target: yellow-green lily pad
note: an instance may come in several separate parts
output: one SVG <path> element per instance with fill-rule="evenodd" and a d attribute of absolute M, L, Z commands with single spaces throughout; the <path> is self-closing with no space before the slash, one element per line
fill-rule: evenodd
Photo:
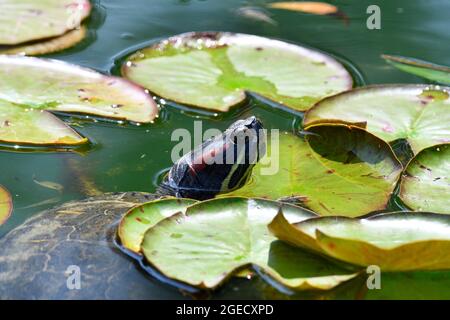
<path fill-rule="evenodd" d="M 79 27 L 82 21 L 90 14 L 92 6 L 88 0 L 2 0 L 0 3 L 0 10 L 2 13 L 0 16 L 0 45 L 15 45 L 35 40 L 54 37 L 62 35 L 71 30 Z"/>
<path fill-rule="evenodd" d="M 278 141 L 279 145 L 273 148 L 273 139 L 268 139 L 268 154 L 255 167 L 249 183 L 242 188 L 226 195 L 231 195 L 251 197 L 262 197 L 271 199 L 288 198 L 297 199 L 305 206 L 321 215 L 341 215 L 354 217 L 385 208 L 396 185 L 402 170 L 402 166 L 396 158 L 388 144 L 361 129 L 335 125 L 337 126 L 318 126 L 310 129 L 306 140 L 291 134 L 281 134 Z M 271 149 L 275 149 L 275 154 L 270 154 Z M 268 166 L 269 158 L 272 164 Z"/>
<path fill-rule="evenodd" d="M 375 215 L 368 218 L 360 219 L 341 217 L 322 217 L 295 224 L 291 224 L 280 212 L 268 227 L 274 235 L 281 240 L 296 246 L 309 249 L 324 255 L 349 263 L 360 266 L 367 266 L 376 265 L 383 271 L 447 270 L 450 268 L 450 216 L 430 213 L 406 212 L 400 212 Z"/>
<path fill-rule="evenodd" d="M 443 87 L 423 85 L 380 85 L 360 88 L 322 100 L 306 113 L 303 125 L 307 128 L 315 124 L 334 123 L 346 123 L 364 127 L 378 137 L 388 142 L 392 142 L 399 139 L 406 139 L 415 154 L 426 148 L 436 145 L 450 142 L 450 87 Z"/>
<path fill-rule="evenodd" d="M 86 37 L 87 29 L 84 25 L 78 28 L 70 31 L 60 36 L 43 40 L 36 42 L 29 43 L 11 46 L 0 46 L 0 54 L 17 55 L 22 55 L 33 56 L 47 54 L 64 50 L 69 48 L 79 43 Z"/>
<path fill-rule="evenodd" d="M 386 60 L 390 64 L 400 70 L 434 81 L 448 85 L 450 85 L 450 67 L 444 66 L 421 60 L 414 58 L 405 57 L 393 55 L 382 55 L 382 58 Z"/>
<path fill-rule="evenodd" d="M 223 283 L 226 279 L 240 270 L 250 267 L 261 268 L 263 272 L 286 287 L 299 290 L 312 289 L 330 289 L 356 276 L 355 270 L 345 269 L 300 249 L 291 247 L 279 241 L 268 232 L 267 225 L 281 208 L 291 222 L 300 221 L 316 216 L 311 212 L 294 206 L 261 199 L 231 198 L 222 198 L 197 203 L 187 208 L 186 214 L 179 213 L 163 220 L 146 232 L 141 247 L 143 253 L 148 263 L 166 277 L 195 287 L 213 289 Z"/>
<path fill-rule="evenodd" d="M 13 205 L 11 196 L 7 189 L 6 189 L 0 185 L 0 226 L 6 222 L 10 216 L 12 211 Z"/>
<path fill-rule="evenodd" d="M 153 201 L 136 206 L 126 213 L 119 224 L 118 233 L 122 246 L 127 249 L 135 253 L 140 254 L 140 247 L 146 231 L 162 220 L 175 214 L 181 212 L 185 212 L 187 207 L 197 202 L 197 200 L 173 198 L 166 198 Z"/>
<path fill-rule="evenodd" d="M 293 44 L 252 35 L 214 32 L 198 32 L 175 36 L 138 51 L 127 59 L 122 68 L 122 74 L 127 78 L 145 87 L 159 96 L 176 102 L 210 110 L 225 112 L 246 99 L 246 91 L 255 93 L 295 110 L 305 110 L 324 97 L 352 88 L 352 77 L 340 63 L 326 54 Z"/>
<path fill-rule="evenodd" d="M 75 145 L 84 143 L 88 140 L 82 137 L 67 125 L 52 115 L 47 111 L 55 111 L 87 114 L 121 120 L 146 123 L 152 122 L 158 114 L 158 109 L 153 99 L 141 88 L 123 79 L 104 75 L 94 71 L 58 61 L 27 57 L 2 55 L 0 59 L 0 142 L 19 144 L 46 145 Z"/>
<path fill-rule="evenodd" d="M 411 161 L 406 169 L 401 181 L 400 198 L 408 207 L 416 211 L 425 211 L 450 214 L 450 144 L 445 144 L 427 149 L 421 152 Z"/>

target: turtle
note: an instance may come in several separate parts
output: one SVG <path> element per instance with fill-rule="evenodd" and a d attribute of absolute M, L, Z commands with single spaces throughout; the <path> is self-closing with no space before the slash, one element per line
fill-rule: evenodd
<path fill-rule="evenodd" d="M 135 260 L 122 253 L 116 242 L 117 225 L 124 214 L 134 206 L 164 197 L 169 196 L 202 200 L 212 198 L 217 194 L 236 189 L 246 183 L 255 164 L 265 154 L 265 138 L 259 134 L 263 127 L 260 121 L 253 116 L 233 123 L 224 133 L 208 140 L 177 161 L 170 170 L 155 193 L 132 192 L 108 193 L 78 201 L 72 201 L 55 208 L 39 213 L 32 217 L 0 239 L 0 299 L 173 299 L 173 292 L 164 288 L 162 282 L 156 280 L 136 265 Z M 79 286 L 72 282 L 77 273 L 80 277 Z"/>

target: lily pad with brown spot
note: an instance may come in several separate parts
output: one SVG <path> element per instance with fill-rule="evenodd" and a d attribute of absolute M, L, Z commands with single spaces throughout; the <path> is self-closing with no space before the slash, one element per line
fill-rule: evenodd
<path fill-rule="evenodd" d="M 127 78 L 145 87 L 161 97 L 180 103 L 210 110 L 225 112 L 246 99 L 246 92 L 252 92 L 298 111 L 306 110 L 322 98 L 350 89 L 352 85 L 352 78 L 342 64 L 326 54 L 296 45 L 253 35 L 213 32 L 199 32 L 182 34 L 162 41 L 139 51 L 129 57 L 122 67 L 122 74 Z"/>
<path fill-rule="evenodd" d="M 170 279 L 204 289 L 213 289 L 225 282 L 227 278 L 244 268 L 251 267 L 259 268 L 272 279 L 291 289 L 300 290 L 320 289 L 327 290 L 357 276 L 358 272 L 352 269 L 345 269 L 321 258 L 297 248 L 293 248 L 278 241 L 268 232 L 267 225 L 281 208 L 291 222 L 304 220 L 316 216 L 311 212 L 295 206 L 259 199 L 233 198 L 223 198 L 201 202 L 188 207 L 185 214 L 179 213 L 163 220 L 146 232 L 141 249 L 148 263 Z"/>
<path fill-rule="evenodd" d="M 0 3 L 0 33 L 0 45 L 15 45 L 31 41 L 61 36 L 67 32 L 80 26 L 82 21 L 90 14 L 92 6 L 88 0 L 2 0 Z"/>
<path fill-rule="evenodd" d="M 427 211 L 439 213 L 450 214 L 450 144 L 445 144 L 427 149 L 418 154 L 409 164 L 401 180 L 400 198 L 408 207 L 416 211 Z"/>
<path fill-rule="evenodd" d="M 104 75 L 88 69 L 58 61 L 27 57 L 2 55 L 0 59 L 0 141 L 6 143 L 40 145 L 74 145 L 86 143 L 87 139 L 81 136 L 67 125 L 48 112 L 55 111 L 87 114 L 114 119 L 143 123 L 151 123 L 158 114 L 158 108 L 152 98 L 141 88 L 123 79 Z"/>
<path fill-rule="evenodd" d="M 13 205 L 11 196 L 7 189 L 6 189 L 0 185 L 0 226 L 6 222 L 10 216 L 12 211 Z"/>
<path fill-rule="evenodd" d="M 432 146 L 450 142 L 450 87 L 441 87 L 425 85 L 379 85 L 360 88 L 322 100 L 306 113 L 304 120 L 304 125 L 306 129 L 316 124 L 337 123 L 345 123 L 365 127 L 368 131 L 387 142 L 391 142 L 401 139 L 406 139 L 415 154 L 422 150 Z"/>
<path fill-rule="evenodd" d="M 281 134 L 278 139 L 273 137 L 268 140 L 268 154 L 255 167 L 249 183 L 242 188 L 226 195 L 254 197 L 262 197 L 272 199 L 287 198 L 291 201 L 295 201 L 321 215 L 341 215 L 353 217 L 362 215 L 385 208 L 401 174 L 402 167 L 389 145 L 362 129 L 337 125 L 333 126 L 318 126 L 309 129 L 310 133 L 305 140 L 292 134 Z"/>
<path fill-rule="evenodd" d="M 140 247 L 146 231 L 162 220 L 179 212 L 185 212 L 187 207 L 197 202 L 197 200 L 173 198 L 167 198 L 165 199 L 160 199 L 137 206 L 133 208 L 124 215 L 119 225 L 118 234 L 123 247 L 135 253 L 140 253 Z"/>
<path fill-rule="evenodd" d="M 280 212 L 268 227 L 274 235 L 281 240 L 300 247 L 352 264 L 365 267 L 373 265 L 379 266 L 382 271 L 449 270 L 450 262 L 450 216 L 430 213 L 408 212 L 399 212 L 376 215 L 368 218 L 360 219 L 341 217 L 325 217 L 312 219 L 296 224 L 289 223 Z"/>

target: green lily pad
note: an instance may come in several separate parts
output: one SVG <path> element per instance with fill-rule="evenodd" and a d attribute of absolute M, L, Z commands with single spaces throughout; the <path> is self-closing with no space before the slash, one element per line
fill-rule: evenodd
<path fill-rule="evenodd" d="M 305 140 L 290 134 L 281 134 L 279 138 L 279 147 L 275 148 L 276 154 L 269 154 L 256 165 L 249 183 L 242 188 L 226 195 L 234 195 L 252 197 L 262 197 L 271 199 L 288 198 L 298 199 L 305 206 L 321 215 L 332 215 L 357 216 L 385 208 L 394 189 L 402 170 L 401 164 L 397 160 L 389 146 L 381 140 L 359 128 L 350 128 L 346 126 L 318 126 L 310 129 L 310 133 Z M 274 163 L 279 160 L 278 169 L 275 174 L 267 174 L 267 163 L 268 158 Z M 272 148 L 272 139 L 268 139 L 268 153 Z"/>
<path fill-rule="evenodd" d="M 246 91 L 252 92 L 296 110 L 304 111 L 324 97 L 352 88 L 352 77 L 341 64 L 331 57 L 316 51 L 280 41 L 251 35 L 226 33 L 204 32 L 183 34 L 168 39 L 137 52 L 130 57 L 122 67 L 122 74 L 127 78 L 145 87 L 159 96 L 180 103 L 211 110 L 224 112 L 246 99 Z"/>
<path fill-rule="evenodd" d="M 436 145 L 450 142 L 450 95 L 450 87 L 442 87 L 422 85 L 380 85 L 361 88 L 325 99 L 317 104 L 305 114 L 304 125 L 306 129 L 312 125 L 339 122 L 343 122 L 365 127 L 370 132 L 387 142 L 391 142 L 400 139 L 406 139 L 415 154 L 426 148 Z"/>
<path fill-rule="evenodd" d="M 450 216 L 428 213 L 406 212 L 398 212 L 378 215 L 363 219 L 358 219 L 342 217 L 325 217 L 313 219 L 295 224 L 290 223 L 279 213 L 269 226 L 271 232 L 281 240 L 300 247 L 309 249 L 345 262 L 360 266 L 378 265 L 382 271 L 446 270 L 450 268 Z"/>
<path fill-rule="evenodd" d="M 0 4 L 1 11 L 0 22 L 0 44 L 7 45 L 14 45 L 35 40 L 59 36 L 75 28 L 80 26 L 81 22 L 90 14 L 91 8 L 91 3 L 87 0 L 42 0 L 38 1 L 32 0 L 2 0 Z"/>
<path fill-rule="evenodd" d="M 418 59 L 398 56 L 388 55 L 382 55 L 382 58 L 386 60 L 387 62 L 400 70 L 434 81 L 445 84 L 450 85 L 450 68 L 446 66 L 439 65 Z"/>
<path fill-rule="evenodd" d="M 15 54 L 31 56 L 47 54 L 64 50 L 69 48 L 79 43 L 86 37 L 87 29 L 84 25 L 82 27 L 72 30 L 61 36 L 56 37 L 47 39 L 37 42 L 12 46 L 0 46 L 0 54 L 17 55 Z"/>
<path fill-rule="evenodd" d="M 13 208 L 12 199 L 10 193 L 5 188 L 0 185 L 0 226 L 6 222 L 10 216 Z"/>
<path fill-rule="evenodd" d="M 118 235 L 124 248 L 139 254 L 141 245 L 145 232 L 162 220 L 176 213 L 182 212 L 184 213 L 187 207 L 197 202 L 196 200 L 171 198 L 152 201 L 135 207 L 128 211 L 122 219 L 119 225 L 118 231 Z"/>
<path fill-rule="evenodd" d="M 232 198 L 223 198 L 198 203 L 189 207 L 185 214 L 179 213 L 167 218 L 148 230 L 142 243 L 142 251 L 149 264 L 169 278 L 201 288 L 215 288 L 240 269 L 251 266 L 261 269 L 273 279 L 292 289 L 329 289 L 356 276 L 354 272 L 342 268 L 300 249 L 291 247 L 279 241 L 268 232 L 267 225 L 281 208 L 291 222 L 304 220 L 315 216 L 312 212 L 293 206 L 260 199 Z"/>
<path fill-rule="evenodd" d="M 450 145 L 447 144 L 427 149 L 418 154 L 409 164 L 405 172 L 401 182 L 400 197 L 405 204 L 412 209 L 418 211 L 427 211 L 439 213 L 450 213 Z"/>
<path fill-rule="evenodd" d="M 103 75 L 94 71 L 54 60 L 48 60 L 36 58 L 0 55 L 0 141 L 9 143 L 45 145 L 74 145 L 84 143 L 88 141 L 62 122 L 47 112 L 50 111 L 73 112 L 144 123 L 152 122 L 159 112 L 155 102 L 143 89 L 120 78 Z"/>

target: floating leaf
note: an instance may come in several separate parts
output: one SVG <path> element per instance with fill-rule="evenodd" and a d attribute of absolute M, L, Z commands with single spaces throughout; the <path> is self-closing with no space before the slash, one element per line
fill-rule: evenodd
<path fill-rule="evenodd" d="M 294 1 L 292 2 L 275 2 L 268 5 L 270 8 L 279 9 L 309 13 L 320 15 L 334 14 L 338 12 L 338 8 L 335 6 L 327 3 L 321 2 L 307 2 L 309 1 L 302 2 L 298 2 Z"/>
<path fill-rule="evenodd" d="M 0 54 L 9 54 L 11 55 L 16 54 L 32 56 L 33 55 L 41 55 L 56 52 L 67 49 L 79 43 L 85 38 L 87 30 L 83 25 L 82 27 L 72 30 L 61 36 L 56 37 L 36 42 L 31 43 L 12 46 L 0 46 Z"/>
<path fill-rule="evenodd" d="M 421 152 L 411 161 L 406 170 L 401 183 L 400 197 L 405 204 L 412 209 L 418 211 L 427 211 L 439 213 L 450 213 L 450 145 L 447 144 L 427 149 Z"/>
<path fill-rule="evenodd" d="M 357 128 L 352 129 L 345 126 L 320 126 L 311 128 L 306 141 L 296 136 L 288 134 L 279 136 L 279 147 L 272 148 L 273 139 L 269 139 L 268 151 L 274 149 L 276 153 L 268 155 L 255 166 L 250 183 L 228 195 L 235 195 L 276 199 L 285 197 L 292 198 L 299 198 L 303 205 L 322 215 L 334 215 L 357 216 L 366 214 L 372 211 L 384 209 L 394 189 L 402 169 L 400 164 L 387 144 L 361 129 Z M 274 175 L 267 166 L 268 160 L 275 169 L 278 160 L 278 170 Z"/>
<path fill-rule="evenodd" d="M 6 222 L 10 216 L 12 211 L 13 205 L 11 196 L 9 192 L 5 188 L 0 185 L 0 226 Z"/>
<path fill-rule="evenodd" d="M 197 202 L 197 201 L 189 199 L 168 198 L 153 201 L 135 207 L 128 211 L 121 221 L 119 226 L 118 233 L 122 245 L 129 250 L 136 253 L 140 253 L 140 247 L 146 231 L 162 220 L 176 213 L 182 212 L 184 213 L 187 207 Z"/>
<path fill-rule="evenodd" d="M 450 269 L 450 216 L 428 213 L 400 212 L 378 215 L 363 219 L 355 219 L 343 217 L 327 217 L 312 219 L 296 224 L 290 223 L 279 213 L 268 227 L 279 239 L 300 247 L 309 249 L 345 262 L 361 266 L 377 265 L 384 271 L 440 270 Z"/>
<path fill-rule="evenodd" d="M 0 44 L 7 45 L 14 45 L 35 40 L 54 37 L 62 35 L 71 30 L 79 27 L 81 23 L 90 13 L 91 9 L 91 3 L 87 0 L 47 0 L 43 1 L 27 0 L 2 0 L 0 3 L 0 10 L 2 13 L 0 16 Z"/>
<path fill-rule="evenodd" d="M 121 78 L 106 76 L 94 71 L 54 60 L 47 60 L 35 58 L 14 56 L 0 56 L 0 141 L 9 143 L 45 145 L 57 144 L 62 145 L 72 145 L 84 143 L 88 140 L 82 137 L 63 122 L 47 112 L 49 110 L 90 114 L 117 119 L 147 123 L 152 121 L 157 116 L 158 110 L 153 99 L 140 88 Z"/>
<path fill-rule="evenodd" d="M 413 58 L 397 56 L 389 55 L 382 55 L 382 58 L 386 60 L 388 63 L 401 70 L 430 80 L 449 85 L 450 83 L 450 67 L 440 65 L 417 59 Z"/>
<path fill-rule="evenodd" d="M 132 55 L 122 67 L 122 75 L 142 85 L 158 95 L 177 102 L 211 110 L 226 111 L 246 99 L 245 91 L 252 92 L 296 110 L 305 110 L 322 98 L 352 88 L 352 78 L 343 66 L 333 58 L 322 53 L 288 43 L 252 35 L 209 32 L 211 33 L 188 33 L 173 37 L 139 51 Z"/>
<path fill-rule="evenodd" d="M 235 272 L 252 265 L 262 269 L 272 278 L 293 289 L 329 289 L 356 276 L 356 274 L 299 249 L 293 248 L 278 241 L 268 232 L 267 226 L 281 207 L 290 221 L 301 221 L 315 216 L 314 214 L 298 207 L 265 200 L 238 198 L 223 198 L 198 203 L 188 208 L 185 214 L 176 214 L 160 222 L 146 232 L 142 246 L 142 252 L 150 264 L 169 278 L 202 288 L 215 288 Z"/>
<path fill-rule="evenodd" d="M 406 139 L 415 154 L 428 147 L 439 144 L 450 142 L 450 108 L 449 87 L 438 87 L 423 85 L 379 85 L 360 88 L 325 99 L 317 104 L 305 114 L 304 125 L 306 129 L 312 125 L 339 122 L 343 122 L 366 127 L 367 130 L 385 141 L 390 142 L 400 139 Z"/>

